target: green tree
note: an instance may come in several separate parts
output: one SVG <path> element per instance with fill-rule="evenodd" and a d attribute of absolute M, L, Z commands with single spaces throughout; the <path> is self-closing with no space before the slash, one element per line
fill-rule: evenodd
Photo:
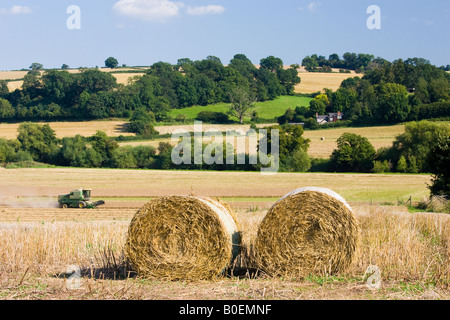
<path fill-rule="evenodd" d="M 49 162 L 54 155 L 59 151 L 58 140 L 56 137 L 55 133 L 48 124 L 43 125 L 32 123 L 21 123 L 18 129 L 19 133 L 17 138 L 20 142 L 23 150 L 28 152 L 32 156 L 34 160 L 44 162 Z"/>
<path fill-rule="evenodd" d="M 257 100 L 253 93 L 243 87 L 235 87 L 229 94 L 231 103 L 229 111 L 230 114 L 237 117 L 242 125 L 245 116 L 251 116 L 253 110 L 254 110 L 255 106 L 254 106 Z"/>
<path fill-rule="evenodd" d="M 284 94 L 290 95 L 294 94 L 294 90 L 296 85 L 300 83 L 301 83 L 301 79 L 298 75 L 298 73 L 297 69 L 293 68 L 283 69 L 283 68 L 279 70 L 278 69 L 277 73 L 280 83 L 285 89 L 285 93 Z"/>
<path fill-rule="evenodd" d="M 13 162 L 16 155 L 16 148 L 15 150 L 14 145 L 12 142 L 2 138 L 0 138 L 0 163 L 4 163 Z"/>
<path fill-rule="evenodd" d="M 311 160 L 308 155 L 304 148 L 299 148 L 283 159 L 282 166 L 286 171 L 295 172 L 304 172 L 308 171 L 311 167 Z"/>
<path fill-rule="evenodd" d="M 172 162 L 172 148 L 173 148 L 171 144 L 167 142 L 160 142 L 158 148 L 158 153 L 155 164 L 156 168 L 166 170 L 172 168 L 173 163 Z"/>
<path fill-rule="evenodd" d="M 343 172 L 371 172 L 376 155 L 376 151 L 368 139 L 359 135 L 350 133 L 344 133 L 337 141 L 337 149 L 334 150 L 331 157 L 331 161 L 334 165 L 336 171 Z"/>
<path fill-rule="evenodd" d="M 314 68 L 319 67 L 318 61 L 314 57 L 308 56 L 302 60 L 302 66 L 304 66 L 308 71 L 312 71 Z"/>
<path fill-rule="evenodd" d="M 113 167 L 118 168 L 124 169 L 131 168 L 138 168 L 138 166 L 137 161 L 133 153 L 133 147 L 129 146 L 124 146 L 126 147 L 121 147 L 115 150 L 113 154 L 112 159 Z"/>
<path fill-rule="evenodd" d="M 43 65 L 39 63 L 35 63 L 37 62 L 34 63 L 33 62 L 29 68 L 30 69 L 33 71 L 38 71 L 43 69 Z"/>
<path fill-rule="evenodd" d="M 326 111 L 326 105 L 322 100 L 318 99 L 314 99 L 310 101 L 310 106 L 309 110 L 310 110 L 309 114 L 311 117 L 315 117 L 317 113 L 319 115 L 324 115 Z"/>
<path fill-rule="evenodd" d="M 118 67 L 119 63 L 117 59 L 113 57 L 110 57 L 105 60 L 105 65 L 108 69 L 109 68 L 113 69 Z"/>
<path fill-rule="evenodd" d="M 277 125 L 263 128 L 267 130 L 267 137 L 260 140 L 259 146 L 267 141 L 267 152 L 271 154 L 270 146 L 272 145 L 271 141 L 272 137 L 272 130 L 277 129 L 279 132 L 279 153 L 281 161 L 286 158 L 291 154 L 295 152 L 300 149 L 303 149 L 306 153 L 310 144 L 310 140 L 303 137 L 304 130 L 302 126 L 296 125 Z"/>
<path fill-rule="evenodd" d="M 53 100 L 54 98 L 58 102 L 63 102 L 67 94 L 69 94 L 73 84 L 73 79 L 70 73 L 66 71 L 47 70 L 42 77 L 44 96 L 49 98 Z"/>
<path fill-rule="evenodd" d="M 119 146 L 117 142 L 111 138 L 107 136 L 106 132 L 101 131 L 97 131 L 95 135 L 93 135 L 90 139 L 93 150 L 94 150 L 99 154 L 101 159 L 101 164 L 107 164 L 112 157 L 114 152 Z"/>
<path fill-rule="evenodd" d="M 80 93 L 84 91 L 90 93 L 97 93 L 101 91 L 109 91 L 117 87 L 117 79 L 111 74 L 107 72 L 103 72 L 97 69 L 84 69 L 81 73 L 72 75 L 75 87 L 74 90 Z"/>
<path fill-rule="evenodd" d="M 76 135 L 75 137 L 71 138 L 62 138 L 61 156 L 62 156 L 64 165 L 76 167 L 85 167 L 83 168 L 100 167 L 103 160 L 101 155 L 94 149 L 89 147 L 86 139 L 80 135 Z"/>
<path fill-rule="evenodd" d="M 9 101 L 4 99 L 0 98 L 0 120 L 8 120 L 14 117 L 15 115 L 15 109 L 14 109 Z"/>
<path fill-rule="evenodd" d="M 151 146 L 136 146 L 138 147 L 134 147 L 132 151 L 135 159 L 136 159 L 136 164 L 138 168 L 149 169 L 150 169 L 154 168 L 155 164 L 155 160 L 156 152 L 155 148 Z"/>
<path fill-rule="evenodd" d="M 408 99 L 408 93 L 405 86 L 399 84 L 393 83 L 388 83 L 380 85 L 378 95 L 378 109 L 377 111 L 379 118 L 388 123 L 391 122 L 401 122 L 405 121 L 408 117 L 410 111 L 410 107 Z"/>
<path fill-rule="evenodd" d="M 431 171 L 434 175 L 432 181 L 432 183 L 429 187 L 432 195 L 446 196 L 449 201 L 450 197 L 450 134 L 440 134 L 437 140 L 436 144 L 433 148 L 430 154 L 429 160 Z"/>
<path fill-rule="evenodd" d="M 386 160 L 382 161 L 374 161 L 374 163 L 373 167 L 372 172 L 377 173 L 381 173 L 390 172 L 390 169 L 389 162 Z"/>
<path fill-rule="evenodd" d="M 337 112 L 339 111 L 344 113 L 347 118 L 351 117 L 351 113 L 354 107 L 357 100 L 357 93 L 354 89 L 340 88 L 332 94 L 331 103 L 331 112 Z"/>
<path fill-rule="evenodd" d="M 408 173 L 418 173 L 419 171 L 419 167 L 418 169 L 416 157 L 412 155 L 411 157 L 410 155 L 409 161 L 408 170 L 407 168 Z"/>
<path fill-rule="evenodd" d="M 157 135 L 158 133 L 154 128 L 153 124 L 155 123 L 155 116 L 152 112 L 148 112 L 141 108 L 134 111 L 133 115 L 130 120 L 130 125 L 129 123 L 128 131 L 141 135 L 148 136 L 153 135 Z"/>
<path fill-rule="evenodd" d="M 396 170 L 399 172 L 406 173 L 408 169 L 408 164 L 406 158 L 402 155 L 399 160 L 397 164 Z"/>
<path fill-rule="evenodd" d="M 269 57 L 261 59 L 260 62 L 261 69 L 262 68 L 264 68 L 268 70 L 273 73 L 275 73 L 283 69 L 283 61 L 279 58 L 273 56 L 269 56 Z"/>
<path fill-rule="evenodd" d="M 424 120 L 419 122 L 413 122 L 405 124 L 405 132 L 396 138 L 393 144 L 393 152 L 395 155 L 396 159 L 392 159 L 395 163 L 402 156 L 403 156 L 410 161 L 413 156 L 415 159 L 418 172 L 431 172 L 433 169 L 428 160 L 429 157 L 433 149 L 436 145 L 440 135 L 450 135 L 450 126 L 447 124 L 438 124 Z"/>
<path fill-rule="evenodd" d="M 0 80 L 0 97 L 7 95 L 9 93 L 9 89 L 6 81 L 4 80 Z"/>

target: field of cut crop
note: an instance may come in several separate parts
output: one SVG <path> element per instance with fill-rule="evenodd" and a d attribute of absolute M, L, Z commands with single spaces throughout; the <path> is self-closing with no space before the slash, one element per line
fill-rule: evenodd
<path fill-rule="evenodd" d="M 372 299 L 449 299 L 449 262 L 450 220 L 448 215 L 429 213 L 409 213 L 405 206 L 396 206 L 397 197 L 410 197 L 416 200 L 427 194 L 426 184 L 431 178 L 424 175 L 283 174 L 266 177 L 258 173 L 230 172 L 187 172 L 95 169 L 58 169 L 0 169 L 1 184 L 0 215 L 0 299 L 136 299 L 177 300 L 181 299 L 206 300 L 249 300 Z M 302 279 L 271 278 L 237 266 L 235 271 L 211 281 L 191 282 L 141 279 L 126 262 L 123 250 L 130 221 L 139 207 L 153 198 L 168 195 L 181 195 L 190 194 L 219 197 L 229 204 L 236 213 L 242 234 L 241 262 L 251 258 L 251 247 L 259 226 L 267 211 L 283 194 L 303 186 L 320 186 L 332 189 L 341 194 L 352 206 L 361 229 L 362 239 L 361 253 L 347 271 L 336 275 L 319 274 Z M 107 205 L 91 210 L 63 209 L 55 208 L 56 196 L 81 186 L 93 189 L 94 199 L 105 199 Z M 381 288 L 372 290 L 368 285 L 365 272 L 369 265 L 377 265 L 381 271 Z M 80 272 L 77 286 L 74 290 L 70 266 L 77 266 Z"/>
<path fill-rule="evenodd" d="M 87 122 L 53 122 L 49 123 L 50 127 L 54 130 L 58 138 L 68 137 L 72 137 L 78 134 L 85 136 L 93 136 L 98 130 L 106 132 L 108 136 L 133 135 L 135 134 L 129 133 L 126 131 L 127 121 L 89 121 Z M 15 139 L 18 134 L 18 128 L 20 124 L 16 123 L 10 124 L 4 123 L 0 123 L 0 138 L 11 139 Z M 39 124 L 45 124 L 44 122 Z"/>
<path fill-rule="evenodd" d="M 337 148 L 337 140 L 342 134 L 347 132 L 361 135 L 367 138 L 376 150 L 382 147 L 391 147 L 396 137 L 404 132 L 405 125 L 395 125 L 393 126 L 372 127 L 352 128 L 339 128 L 323 130 L 305 131 L 303 137 L 310 139 L 310 147 L 308 151 L 309 156 L 313 158 L 328 158 L 332 155 L 333 150 Z M 224 132 L 227 130 L 239 130 L 248 131 L 249 125 L 203 125 L 202 128 L 204 131 L 209 130 L 217 130 Z M 154 147 L 158 146 L 159 142 L 168 142 L 176 145 L 176 141 L 172 142 L 171 139 L 162 139 L 153 141 L 138 141 L 121 143 L 121 145 L 130 145 L 134 146 L 141 145 L 149 145 Z M 186 125 L 184 126 L 173 126 L 157 127 L 156 129 L 163 134 L 171 133 L 178 129 L 193 131 L 194 125 Z M 261 128 L 270 125 L 257 125 Z M 251 153 L 257 150 L 247 150 Z"/>
<path fill-rule="evenodd" d="M 47 169 L 38 168 L 34 169 L 0 169 L 1 182 L 0 193 L 4 199 L 22 201 L 28 197 L 54 197 L 71 189 L 81 187 L 92 188 L 94 198 L 125 198 L 126 201 L 177 194 L 192 194 L 206 196 L 240 199 L 251 198 L 265 198 L 269 202 L 299 187 L 312 186 L 329 188 L 339 193 L 348 201 L 352 203 L 389 202 L 396 203 L 398 198 L 404 199 L 412 196 L 414 201 L 418 201 L 429 193 L 427 186 L 431 179 L 429 175 L 367 174 L 292 173 L 281 173 L 273 175 L 263 175 L 258 172 L 176 171 L 143 170 L 83 169 L 59 168 Z"/>
<path fill-rule="evenodd" d="M 325 88 L 329 88 L 335 91 L 339 88 L 343 80 L 348 78 L 357 76 L 361 77 L 363 76 L 353 73 L 329 73 L 307 72 L 300 72 L 299 75 L 301 79 L 301 83 L 296 86 L 295 92 L 308 94 L 309 93 L 315 93 L 321 91 Z"/>
<path fill-rule="evenodd" d="M 104 68 L 99 69 L 104 72 L 108 72 L 112 73 L 115 78 L 117 79 L 117 83 L 122 84 L 128 84 L 129 80 L 134 77 L 143 75 L 146 68 L 124 68 L 116 69 Z M 15 81 L 8 81 L 8 87 L 10 92 L 22 88 L 23 82 L 22 80 L 28 71 L 0 71 L 0 80 L 17 80 Z M 67 72 L 74 73 L 78 73 L 81 72 L 77 69 L 71 69 Z M 119 69 L 120 73 L 116 73 Z M 139 73 L 141 69 L 143 72 Z"/>

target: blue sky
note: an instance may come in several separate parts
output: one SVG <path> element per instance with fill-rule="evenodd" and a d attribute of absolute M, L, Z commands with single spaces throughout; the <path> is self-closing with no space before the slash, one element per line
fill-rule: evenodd
<path fill-rule="evenodd" d="M 422 57 L 439 66 L 450 64 L 450 0 L 407 1 L 403 0 L 244 0 L 89 0 L 0 0 L 0 70 L 15 70 L 29 67 L 32 62 L 40 62 L 47 68 L 59 68 L 64 63 L 73 68 L 103 66 L 106 57 L 115 56 L 121 64 L 132 66 L 147 66 L 159 61 L 176 63 L 179 58 L 202 59 L 209 55 L 218 56 L 226 65 L 236 53 L 243 53 L 256 64 L 263 58 L 273 55 L 281 58 L 285 64 L 300 63 L 305 56 L 315 53 L 328 57 L 331 53 L 338 53 L 341 57 L 345 52 L 370 53 L 392 61 L 399 58 Z M 366 9 L 371 5 L 377 5 L 381 10 L 381 30 L 369 30 L 365 23 L 370 16 Z M 80 7 L 80 29 L 68 30 L 66 22 L 70 15 L 66 10 L 71 4 Z"/>

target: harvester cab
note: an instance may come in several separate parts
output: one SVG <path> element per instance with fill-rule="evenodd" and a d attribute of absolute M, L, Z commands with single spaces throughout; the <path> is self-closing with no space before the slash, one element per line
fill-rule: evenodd
<path fill-rule="evenodd" d="M 91 201 L 91 189 L 78 188 L 72 191 L 68 194 L 64 195 L 59 195 L 58 198 L 59 206 L 62 208 L 95 208 L 106 203 L 102 200 L 94 202 Z"/>

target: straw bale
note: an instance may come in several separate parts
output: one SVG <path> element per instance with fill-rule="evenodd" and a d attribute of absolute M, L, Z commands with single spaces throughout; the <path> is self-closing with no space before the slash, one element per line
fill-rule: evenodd
<path fill-rule="evenodd" d="M 232 212 L 220 201 L 205 197 L 183 196 L 169 196 L 151 201 L 137 211 L 130 224 L 125 249 L 127 258 L 140 276 L 169 280 L 192 280 L 211 279 L 223 273 L 231 264 L 234 259 L 239 253 L 239 235 L 236 220 Z"/>
<path fill-rule="evenodd" d="M 294 191 L 281 198 L 269 211 L 259 226 L 255 244 L 256 257 L 259 267 L 267 274 L 273 276 L 288 276 L 298 278 L 303 278 L 312 274 L 319 275 L 340 273 L 346 269 L 354 260 L 360 242 L 360 234 L 358 225 L 351 208 L 341 196 L 331 190 L 323 188 L 302 188 Z"/>

